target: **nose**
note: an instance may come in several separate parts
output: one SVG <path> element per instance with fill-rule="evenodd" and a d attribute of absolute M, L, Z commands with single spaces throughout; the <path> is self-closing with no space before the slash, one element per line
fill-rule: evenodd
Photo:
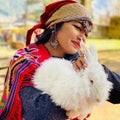
<path fill-rule="evenodd" d="M 86 40 L 86 36 L 85 33 L 83 33 L 78 36 L 78 40 L 81 41 L 82 40 L 85 44 Z"/>

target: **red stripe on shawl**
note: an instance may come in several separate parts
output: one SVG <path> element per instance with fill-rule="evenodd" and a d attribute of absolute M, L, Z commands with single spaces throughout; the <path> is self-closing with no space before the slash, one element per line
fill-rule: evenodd
<path fill-rule="evenodd" d="M 24 72 L 24 74 L 23 72 L 19 79 L 19 83 L 17 87 L 15 99 L 14 97 L 14 101 L 12 106 L 13 106 L 11 109 L 10 113 L 6 119 L 7 120 L 22 120 L 21 114 L 22 112 L 22 105 L 21 100 L 19 94 L 20 91 L 22 87 L 27 86 L 33 86 L 33 83 L 29 81 L 30 82 L 26 82 L 26 84 L 21 84 L 25 82 L 23 81 L 26 74 L 27 74 L 32 71 L 33 73 L 36 69 L 37 68 L 39 67 L 37 66 L 32 64 L 32 65 L 27 68 Z M 31 76 L 28 77 L 32 78 L 32 73 Z M 30 69 L 31 68 L 33 69 Z"/>
<path fill-rule="evenodd" d="M 16 94 L 15 92 L 15 97 L 13 103 L 13 104 L 9 113 L 5 119 L 6 120 L 22 120 L 22 105 L 21 100 L 19 95 L 21 88 L 25 87 L 26 86 L 33 86 L 33 82 L 32 84 L 31 79 L 32 78 L 34 73 L 35 73 L 35 70 L 40 66 L 38 65 L 46 59 L 50 58 L 50 55 L 46 49 L 43 45 L 39 45 L 39 47 L 38 47 L 33 44 L 27 47 L 30 49 L 35 48 L 36 48 L 36 53 L 35 51 L 32 55 L 31 53 L 31 56 L 34 55 L 40 56 L 40 60 L 39 58 L 37 62 L 36 60 L 36 64 L 34 60 L 33 59 L 33 63 L 32 60 L 30 65 L 31 66 L 29 66 L 23 70 L 21 74 L 20 72 L 20 76 L 19 81 L 17 87 Z M 20 64 L 22 64 L 21 62 L 18 66 L 16 64 L 16 68 L 14 66 L 14 70 L 18 69 L 22 66 Z M 5 110 L 2 112 L 6 114 L 6 111 Z M 26 78 L 27 76 L 27 80 Z M 14 62 L 14 59 L 13 60 Z M 12 67 L 12 64 L 11 65 Z"/>

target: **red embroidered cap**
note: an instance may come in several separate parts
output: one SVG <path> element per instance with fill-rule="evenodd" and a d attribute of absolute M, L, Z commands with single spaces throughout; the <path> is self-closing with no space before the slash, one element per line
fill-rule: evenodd
<path fill-rule="evenodd" d="M 38 28 L 45 29 L 51 26 L 52 25 L 56 24 L 63 21 L 64 22 L 72 20 L 76 20 L 89 21 L 87 24 L 87 26 L 92 26 L 90 25 L 92 25 L 91 19 L 89 17 L 88 12 L 84 6 L 75 1 L 71 0 L 62 0 L 60 1 L 54 2 L 45 7 L 45 11 L 43 13 L 40 17 L 40 21 L 37 25 L 33 26 L 30 30 L 28 30 L 26 38 L 26 45 L 29 45 L 30 43 L 31 38 L 33 31 L 34 31 Z M 90 28 L 89 32 L 91 29 L 91 27 Z"/>

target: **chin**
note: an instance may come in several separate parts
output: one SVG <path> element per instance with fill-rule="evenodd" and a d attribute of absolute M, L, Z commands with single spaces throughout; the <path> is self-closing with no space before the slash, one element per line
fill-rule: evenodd
<path fill-rule="evenodd" d="M 80 51 L 78 49 L 74 49 L 72 50 L 67 54 L 75 55 L 73 54 L 75 54 Z"/>

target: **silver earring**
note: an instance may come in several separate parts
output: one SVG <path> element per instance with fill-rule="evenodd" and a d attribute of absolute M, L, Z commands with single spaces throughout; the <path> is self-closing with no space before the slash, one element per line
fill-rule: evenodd
<path fill-rule="evenodd" d="M 58 46 L 58 42 L 56 34 L 56 25 L 54 25 L 54 29 L 52 30 L 52 34 L 49 41 L 50 45 L 52 48 L 56 48 Z"/>

